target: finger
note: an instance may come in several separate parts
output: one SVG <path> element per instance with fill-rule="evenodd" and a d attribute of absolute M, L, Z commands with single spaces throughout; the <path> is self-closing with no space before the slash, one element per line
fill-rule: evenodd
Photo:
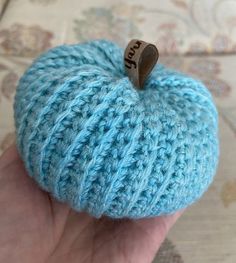
<path fill-rule="evenodd" d="M 182 210 L 175 213 L 176 214 L 166 216 L 162 216 L 158 218 L 157 219 L 159 227 L 161 233 L 160 234 L 160 244 L 162 243 L 172 226 L 173 226 L 182 214 L 183 214 L 184 210 Z"/>
<path fill-rule="evenodd" d="M 15 144 L 12 145 L 4 152 L 0 158 L 0 170 L 7 166 L 11 163 L 14 162 L 14 161 L 19 159 L 19 155 Z"/>
<path fill-rule="evenodd" d="M 183 214 L 184 210 L 180 210 L 182 211 L 179 211 L 172 215 L 164 216 L 160 216 L 162 217 L 157 218 L 157 220 L 162 227 L 163 231 L 163 236 L 165 237 L 169 231 L 171 227 L 175 224 L 179 217 Z"/>
<path fill-rule="evenodd" d="M 184 210 L 180 210 L 174 214 L 165 216 L 161 216 L 153 218 L 143 219 L 137 220 L 136 223 L 140 225 L 140 227 L 145 229 L 146 233 L 151 237 L 152 237 L 152 243 L 155 244 L 153 248 L 154 248 L 154 251 L 159 248 L 164 240 L 170 229 L 176 222 L 181 215 L 183 214 Z"/>

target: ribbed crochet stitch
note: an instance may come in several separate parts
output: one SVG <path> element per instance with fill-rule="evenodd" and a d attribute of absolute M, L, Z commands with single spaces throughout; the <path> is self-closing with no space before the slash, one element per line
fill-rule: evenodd
<path fill-rule="evenodd" d="M 97 218 L 104 215 L 114 218 L 140 218 L 172 213 L 191 204 L 201 196 L 211 183 L 216 170 L 218 157 L 217 112 L 210 94 L 201 82 L 160 65 L 156 66 L 146 81 L 143 90 L 136 90 L 125 73 L 123 59 L 124 51 L 114 43 L 104 40 L 97 40 L 80 44 L 59 46 L 40 56 L 28 69 L 20 80 L 17 88 L 14 107 L 18 149 L 30 176 L 34 178 L 43 189 L 50 192 L 57 200 L 68 203 L 76 211 L 86 211 Z"/>

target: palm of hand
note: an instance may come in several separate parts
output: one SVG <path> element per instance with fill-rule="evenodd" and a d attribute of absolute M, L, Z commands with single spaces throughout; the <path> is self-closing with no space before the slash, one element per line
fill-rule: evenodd
<path fill-rule="evenodd" d="M 79 262 L 113 262 L 111 263 L 133 262 L 140 263 L 151 262 L 154 256 L 170 227 L 175 221 L 180 213 L 178 213 L 172 216 L 138 220 L 134 221 L 130 220 L 112 220 L 107 218 L 95 219 L 84 213 L 77 213 L 73 211 L 67 206 L 58 202 L 50 197 L 47 193 L 39 189 L 32 179 L 28 177 L 15 148 L 11 147 L 0 160 L 0 209 L 1 213 L 0 220 L 0 262 L 48 263 Z"/>

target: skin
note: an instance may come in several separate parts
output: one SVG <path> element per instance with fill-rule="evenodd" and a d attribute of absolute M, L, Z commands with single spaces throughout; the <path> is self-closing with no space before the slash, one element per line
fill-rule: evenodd
<path fill-rule="evenodd" d="M 120 220 L 114 220 L 104 217 L 97 219 L 91 217 L 85 213 L 79 213 L 72 210 L 66 205 L 58 202 L 47 193 L 41 190 L 36 184 L 27 174 L 14 145 L 4 153 L 0 159 L 0 262 L 10 263 L 14 262 L 35 263 L 92 263 L 100 262 L 107 263 L 125 262 L 134 263 L 150 263 L 153 259 L 156 253 L 170 228 L 181 214 L 180 212 L 170 216 L 166 216 L 147 219 L 133 220 L 124 219 Z"/>

